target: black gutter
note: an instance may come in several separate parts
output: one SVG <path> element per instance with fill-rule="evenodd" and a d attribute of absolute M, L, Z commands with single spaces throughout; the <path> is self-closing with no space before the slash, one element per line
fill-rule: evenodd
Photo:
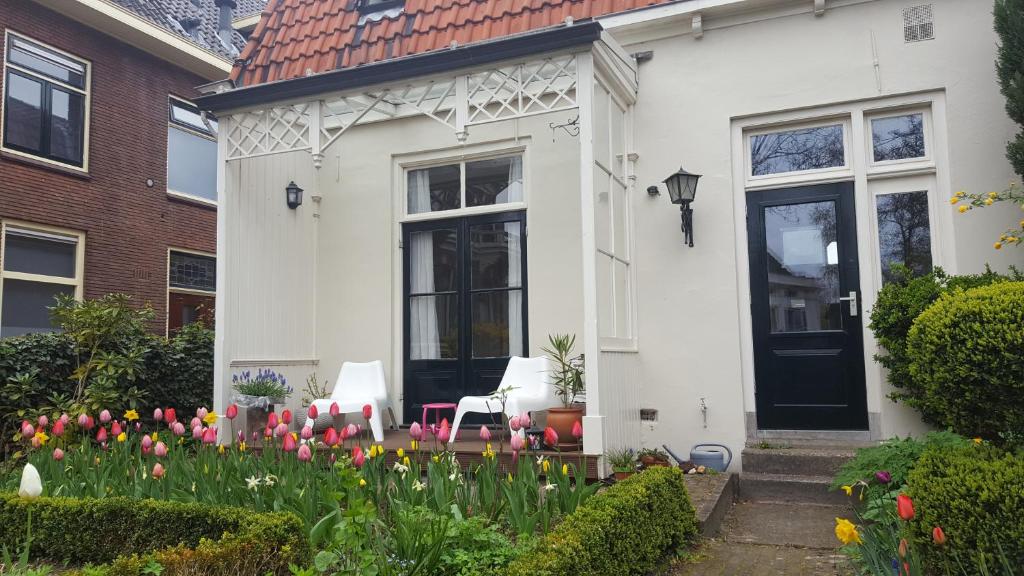
<path fill-rule="evenodd" d="M 413 77 L 431 75 L 451 70 L 475 66 L 592 43 L 600 38 L 602 27 L 597 21 L 586 21 L 494 40 L 475 43 L 451 49 L 446 49 L 298 78 L 256 85 L 199 97 L 193 101 L 202 109 L 212 112 L 310 96 L 392 82 Z"/>

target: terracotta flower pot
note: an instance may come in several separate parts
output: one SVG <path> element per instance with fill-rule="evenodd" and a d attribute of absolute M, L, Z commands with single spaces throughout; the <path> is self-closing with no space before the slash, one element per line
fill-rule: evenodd
<path fill-rule="evenodd" d="M 559 450 L 577 450 L 581 447 L 579 443 L 572 435 L 572 429 L 575 422 L 583 420 L 584 410 L 582 407 L 572 407 L 570 408 L 552 408 L 548 410 L 547 417 L 547 426 L 553 428 L 558 435 L 559 441 Z"/>
<path fill-rule="evenodd" d="M 616 481 L 621 481 L 633 475 L 633 472 L 615 471 L 614 473 L 614 477 Z"/>
<path fill-rule="evenodd" d="M 661 459 L 654 456 L 648 455 L 641 457 L 641 463 L 646 467 L 666 467 L 670 465 L 667 459 Z"/>

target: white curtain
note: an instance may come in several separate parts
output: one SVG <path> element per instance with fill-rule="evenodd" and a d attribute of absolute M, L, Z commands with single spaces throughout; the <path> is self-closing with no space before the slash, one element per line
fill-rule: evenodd
<path fill-rule="evenodd" d="M 520 221 L 504 223 L 508 246 L 508 286 L 521 289 L 508 291 L 509 345 L 509 356 L 523 356 L 522 293 L 522 281 L 521 226 Z"/>
<path fill-rule="evenodd" d="M 413 297 L 410 302 L 410 358 L 415 360 L 424 359 L 436 359 L 440 357 L 440 349 L 437 312 L 437 297 L 433 296 Z M 433 232 L 425 231 L 410 234 L 410 286 L 412 294 L 434 292 Z M 430 212 L 430 197 L 429 174 L 427 170 L 419 170 L 410 173 L 409 184 L 409 213 Z"/>
<path fill-rule="evenodd" d="M 519 202 L 523 201 L 523 185 L 522 158 L 518 156 L 509 159 L 510 165 L 507 186 L 496 196 L 495 201 L 496 204 Z"/>

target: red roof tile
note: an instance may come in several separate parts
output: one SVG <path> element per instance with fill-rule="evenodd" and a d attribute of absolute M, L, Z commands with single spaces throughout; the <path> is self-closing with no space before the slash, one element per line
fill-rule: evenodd
<path fill-rule="evenodd" d="M 356 7 L 359 0 L 270 0 L 231 74 L 231 78 L 239 87 L 286 79 L 446 48 L 454 41 L 461 45 L 507 36 L 562 23 L 568 17 L 580 20 L 672 1 L 668 0 L 406 0 L 403 11 L 394 15 L 390 12 L 362 18 Z"/>

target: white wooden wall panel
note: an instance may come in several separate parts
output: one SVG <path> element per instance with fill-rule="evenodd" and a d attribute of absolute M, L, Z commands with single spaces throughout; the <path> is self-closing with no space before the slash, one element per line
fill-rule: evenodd
<path fill-rule="evenodd" d="M 601 351 L 599 361 L 602 404 L 604 423 L 605 451 L 622 447 L 636 449 L 641 447 L 640 398 L 640 369 L 639 354 L 632 352 Z"/>

